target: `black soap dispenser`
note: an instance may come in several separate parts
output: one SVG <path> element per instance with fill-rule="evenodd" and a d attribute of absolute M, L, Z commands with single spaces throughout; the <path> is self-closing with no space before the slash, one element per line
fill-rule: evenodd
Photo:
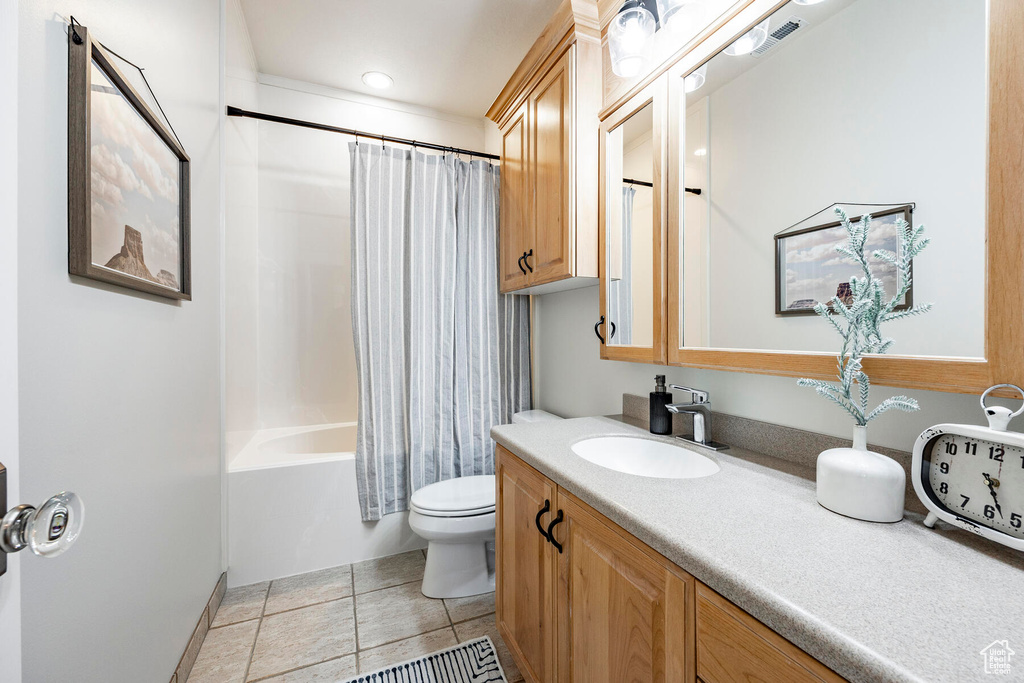
<path fill-rule="evenodd" d="M 672 394 L 666 391 L 665 375 L 656 375 L 656 390 L 650 393 L 649 406 L 649 429 L 652 434 L 667 435 L 671 433 L 672 427 L 671 415 L 666 406 L 672 402 Z"/>

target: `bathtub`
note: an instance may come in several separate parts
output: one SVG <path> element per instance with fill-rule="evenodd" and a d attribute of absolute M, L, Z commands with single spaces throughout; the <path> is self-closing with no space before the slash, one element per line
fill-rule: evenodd
<path fill-rule="evenodd" d="M 233 587 L 404 552 L 427 545 L 409 529 L 406 512 L 386 516 L 378 522 L 363 523 L 359 510 L 355 469 L 356 423 L 341 423 L 312 426 L 261 430 L 250 435 L 229 434 L 228 495 L 228 585 Z"/>

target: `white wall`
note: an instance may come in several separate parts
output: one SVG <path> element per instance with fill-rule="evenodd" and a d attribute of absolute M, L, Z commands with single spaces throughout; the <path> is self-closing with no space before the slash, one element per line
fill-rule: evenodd
<path fill-rule="evenodd" d="M 0 251 L 0 288 L 5 294 L 0 300 L 0 319 L 5 321 L 0 327 L 0 459 L 7 468 L 7 483 L 8 505 L 13 506 L 20 502 L 19 478 L 21 473 L 18 442 L 18 388 L 17 307 L 18 267 L 17 230 L 7 229 L 4 234 L 8 247 Z M 0 0 L 0 89 L 5 95 L 0 101 L 0 225 L 17 226 L 17 194 L 18 180 L 17 165 L 18 131 L 17 127 L 18 5 L 17 0 Z M 21 587 L 20 556 L 7 557 L 7 572 L 0 580 L 0 681 L 21 681 Z"/>
<path fill-rule="evenodd" d="M 349 136 L 273 123 L 246 121 L 244 142 L 233 157 L 229 151 L 229 175 L 240 175 L 228 180 L 228 349 L 228 428 L 231 443 L 241 445 L 254 429 L 356 421 L 356 383 L 350 312 L 349 179 Z M 229 79 L 239 87 L 229 87 L 229 104 L 246 107 L 230 98 L 247 99 L 261 112 L 482 151 L 489 142 L 483 121 L 261 74 L 254 101 L 250 88 L 241 86 L 243 77 Z M 381 144 L 365 138 L 360 144 Z M 253 214 L 253 195 L 258 209 Z"/>
<path fill-rule="evenodd" d="M 20 2 L 18 105 L 19 109 L 18 284 L 22 500 L 38 504 L 62 488 L 77 492 L 86 503 L 86 527 L 77 545 L 59 559 L 22 558 L 24 680 L 131 682 L 168 680 L 221 573 L 220 348 L 220 5 L 218 0 L 93 0 L 86 4 L 60 0 Z M 111 48 L 142 65 L 191 158 L 192 302 L 176 303 L 67 275 L 66 149 L 68 48 L 63 19 L 72 14 Z"/>
<path fill-rule="evenodd" d="M 818 25 L 803 28 L 761 58 L 747 57 L 755 65 L 710 95 L 710 347 L 830 351 L 836 346 L 835 332 L 815 316 L 775 316 L 775 233 L 834 202 L 917 202 L 914 223 L 925 225 L 933 243 L 914 263 L 915 303 L 934 302 L 931 314 L 891 324 L 887 332 L 897 340 L 892 353 L 983 357 L 984 317 L 986 110 L 986 3 L 955 0 L 859 0 Z M 773 26 L 802 8 L 790 5 L 775 14 Z M 709 65 L 709 88 L 719 61 L 737 59 L 721 53 Z M 817 223 L 834 222 L 830 212 Z"/>
<path fill-rule="evenodd" d="M 825 402 L 808 389 L 797 387 L 795 379 L 719 371 L 699 370 L 600 360 L 599 345 L 593 327 L 599 316 L 598 287 L 534 297 L 534 382 L 536 407 L 566 417 L 620 413 L 622 392 L 645 394 L 653 390 L 655 374 L 666 374 L 668 381 L 709 390 L 712 396 L 712 410 L 847 438 L 851 435 L 851 420 L 839 408 Z M 868 426 L 869 442 L 910 451 L 916 437 L 926 427 L 943 421 L 984 424 L 976 396 L 899 390 L 875 386 L 872 392 L 873 404 L 895 393 L 906 393 L 918 399 L 923 409 L 916 413 L 889 413 Z"/>

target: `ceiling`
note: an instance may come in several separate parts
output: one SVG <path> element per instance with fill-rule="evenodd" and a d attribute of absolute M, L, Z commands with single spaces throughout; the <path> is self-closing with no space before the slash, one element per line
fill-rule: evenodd
<path fill-rule="evenodd" d="M 483 116 L 553 14 L 560 0 L 457 0 L 448 3 L 435 0 L 287 0 L 242 0 L 242 6 L 260 72 L 428 107 L 465 116 Z M 362 84 L 361 75 L 367 71 L 383 71 L 395 79 L 393 88 L 377 91 Z"/>

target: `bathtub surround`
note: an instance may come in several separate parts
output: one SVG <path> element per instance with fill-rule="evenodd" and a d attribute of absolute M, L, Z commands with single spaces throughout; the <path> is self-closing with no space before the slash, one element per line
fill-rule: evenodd
<path fill-rule="evenodd" d="M 228 474 L 228 548 L 230 561 L 229 586 L 234 587 L 395 554 L 425 547 L 427 543 L 410 530 L 407 513 L 388 515 L 375 523 L 362 522 L 357 495 L 355 456 L 355 423 L 260 430 L 232 460 Z"/>
<path fill-rule="evenodd" d="M 390 513 L 408 510 L 410 493 L 428 484 L 455 477 L 494 473 L 493 444 L 489 436 L 490 426 L 510 422 L 513 413 L 530 404 L 528 299 L 498 294 L 497 264 L 498 167 L 482 161 L 464 162 L 449 155 L 432 155 L 359 141 L 350 143 L 352 190 L 352 316 L 360 403 L 356 462 L 362 520 L 377 520 Z"/>

